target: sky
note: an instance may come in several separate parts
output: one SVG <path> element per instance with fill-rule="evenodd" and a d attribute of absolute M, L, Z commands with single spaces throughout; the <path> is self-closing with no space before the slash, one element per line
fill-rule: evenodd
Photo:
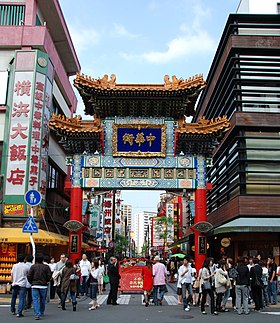
<path fill-rule="evenodd" d="M 191 76 L 202 73 L 206 79 L 216 50 L 229 14 L 235 13 L 241 0 L 101 0 L 59 0 L 81 67 L 81 72 L 94 78 L 98 78 L 106 74 L 115 74 L 117 83 L 133 84 L 137 83 L 156 84 L 164 84 L 164 75 L 176 75 L 178 79 L 182 77 L 186 79 Z M 133 213 L 144 211 L 156 211 L 160 191 L 122 191 L 123 203 L 133 205 Z M 79 100 L 77 114 L 81 114 L 84 120 L 89 118 L 83 115 L 83 103 L 75 89 Z"/>

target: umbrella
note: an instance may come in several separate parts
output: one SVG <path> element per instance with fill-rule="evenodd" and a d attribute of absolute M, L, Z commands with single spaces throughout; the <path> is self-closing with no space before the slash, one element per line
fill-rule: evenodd
<path fill-rule="evenodd" d="M 187 255 L 180 253 L 178 253 L 173 255 L 170 257 L 174 257 L 183 258 Z"/>

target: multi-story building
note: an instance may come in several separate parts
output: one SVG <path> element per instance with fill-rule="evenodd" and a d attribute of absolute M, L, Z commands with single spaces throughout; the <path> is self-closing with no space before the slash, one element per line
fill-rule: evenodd
<path fill-rule="evenodd" d="M 56 141 L 49 133 L 48 123 L 52 113 L 58 113 L 67 117 L 72 117 L 77 108 L 77 99 L 68 78 L 80 71 L 80 65 L 68 30 L 58 0 L 35 0 L 13 1 L 0 1 L 0 134 L 1 174 L 3 179 L 2 186 L 0 242 L 1 242 L 0 259 L 11 256 L 14 260 L 17 252 L 31 252 L 28 233 L 22 233 L 22 227 L 31 211 L 25 202 L 25 193 L 31 189 L 39 191 L 42 197 L 40 207 L 34 208 L 34 217 L 40 233 L 33 235 L 37 251 L 57 256 L 60 251 L 67 251 L 68 242 L 67 231 L 63 226 L 68 217 L 69 195 L 64 190 L 68 172 L 65 162 L 65 154 Z"/>
<path fill-rule="evenodd" d="M 124 228 L 123 228 L 122 232 L 124 232 L 124 235 L 128 237 L 130 236 L 130 234 L 132 223 L 132 205 L 122 204 L 121 205 L 121 206 L 122 224 Z"/>
<path fill-rule="evenodd" d="M 266 257 L 270 254 L 279 257 L 280 207 L 280 98 L 279 93 L 280 67 L 279 62 L 280 36 L 279 1 L 248 1 L 241 1 L 237 14 L 229 16 L 207 78 L 208 85 L 202 94 L 199 101 L 194 122 L 202 115 L 209 119 L 226 114 L 231 124 L 231 129 L 226 135 L 220 146 L 215 150 L 213 157 L 213 166 L 209 168 L 207 176 L 214 188 L 208 192 L 208 220 L 214 227 L 209 233 L 210 254 L 217 258 L 225 254 L 234 258 L 238 256 L 247 255 L 253 256 L 259 253 Z"/>
<path fill-rule="evenodd" d="M 155 217 L 156 213 L 152 212 L 145 211 L 134 214 L 132 218 L 132 230 L 134 233 L 134 239 L 136 247 L 137 253 L 141 255 L 143 251 L 143 247 L 148 247 L 150 243 L 151 239 L 151 231 L 152 221 L 151 219 Z"/>

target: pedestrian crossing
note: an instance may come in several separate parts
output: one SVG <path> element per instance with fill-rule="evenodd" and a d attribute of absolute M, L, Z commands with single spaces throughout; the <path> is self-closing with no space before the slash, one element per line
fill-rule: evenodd
<path fill-rule="evenodd" d="M 145 303 L 142 301 L 144 300 L 144 296 L 139 294 L 120 294 L 117 300 L 117 302 L 121 305 L 143 305 L 144 307 Z M 170 295 L 164 295 L 163 305 L 167 305 L 171 306 L 178 305 L 178 301 L 176 296 Z M 109 295 L 98 295 L 97 302 L 98 300 L 98 304 L 103 305 L 101 304 L 106 304 L 108 296 Z M 92 300 L 89 304 L 90 305 L 94 304 Z"/>

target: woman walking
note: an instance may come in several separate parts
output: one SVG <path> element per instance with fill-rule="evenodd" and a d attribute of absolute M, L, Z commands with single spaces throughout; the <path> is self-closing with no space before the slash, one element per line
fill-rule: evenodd
<path fill-rule="evenodd" d="M 100 276 L 101 275 L 99 279 L 98 280 L 98 292 L 100 295 L 103 294 L 103 285 L 104 281 L 103 278 L 105 274 L 105 268 L 104 263 L 100 258 L 99 261 L 99 267 L 101 272 Z"/>
<path fill-rule="evenodd" d="M 95 310 L 100 306 L 97 301 L 98 289 L 98 283 L 103 275 L 103 270 L 99 265 L 99 260 L 95 259 L 93 262 L 92 268 L 90 272 L 90 296 L 93 301 L 92 306 L 88 309 L 91 310 Z"/>
<path fill-rule="evenodd" d="M 226 285 L 228 276 L 225 267 L 225 262 L 222 258 L 221 260 L 219 260 L 217 268 L 215 272 L 215 289 L 217 297 L 216 300 L 216 311 L 221 312 L 222 310 L 221 304 L 222 302 L 223 296 L 226 290 Z"/>
<path fill-rule="evenodd" d="M 205 310 L 205 306 L 207 294 L 209 295 L 210 299 L 210 309 L 212 314 L 217 315 L 219 314 L 215 311 L 214 298 L 214 293 L 211 286 L 211 279 L 213 275 L 214 277 L 214 271 L 212 274 L 210 271 L 209 265 L 211 260 L 207 259 L 206 259 L 203 264 L 202 268 L 199 275 L 200 275 L 201 279 L 202 296 L 201 305 L 201 313 L 204 314 L 208 314 Z"/>
<path fill-rule="evenodd" d="M 76 302 L 77 285 L 76 281 L 77 281 L 76 269 L 74 268 L 71 259 L 67 260 L 66 264 L 62 271 L 61 280 L 61 302 L 62 310 L 66 310 L 65 303 L 68 292 L 70 293 L 70 296 L 72 300 L 73 311 L 76 311 L 76 307 L 77 301 Z"/>
<path fill-rule="evenodd" d="M 150 297 L 153 287 L 153 278 L 152 263 L 149 259 L 148 261 L 147 259 L 146 264 L 142 269 L 143 287 L 145 304 L 146 308 L 149 304 L 149 301 Z"/>

